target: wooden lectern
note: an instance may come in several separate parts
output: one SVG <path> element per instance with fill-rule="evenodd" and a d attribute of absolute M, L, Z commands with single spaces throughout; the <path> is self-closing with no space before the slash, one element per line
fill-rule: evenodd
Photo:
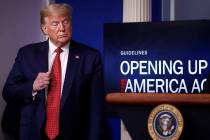
<path fill-rule="evenodd" d="M 176 106 L 182 114 L 184 121 L 184 125 L 182 133 L 179 139 L 182 140 L 210 140 L 210 94 L 187 94 L 181 93 L 177 94 L 169 93 L 111 93 L 106 95 L 106 101 L 114 106 L 119 116 L 123 121 L 131 136 L 133 140 L 150 140 L 151 138 L 148 131 L 147 126 L 148 118 L 153 108 L 160 104 L 170 104 Z"/>

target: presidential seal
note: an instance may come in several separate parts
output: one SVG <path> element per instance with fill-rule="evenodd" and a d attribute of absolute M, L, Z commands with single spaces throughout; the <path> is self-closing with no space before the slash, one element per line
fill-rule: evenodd
<path fill-rule="evenodd" d="M 149 116 L 148 121 L 148 130 L 150 135 L 153 140 L 178 140 L 178 139 L 180 136 L 183 129 L 183 118 L 179 110 L 175 107 L 171 105 L 167 104 L 161 104 L 153 109 Z"/>

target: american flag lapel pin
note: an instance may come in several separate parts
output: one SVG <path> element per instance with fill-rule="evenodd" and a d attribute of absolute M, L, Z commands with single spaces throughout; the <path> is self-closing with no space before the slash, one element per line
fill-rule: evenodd
<path fill-rule="evenodd" d="M 76 60 L 77 59 L 80 59 L 80 56 L 79 55 L 75 55 Z"/>

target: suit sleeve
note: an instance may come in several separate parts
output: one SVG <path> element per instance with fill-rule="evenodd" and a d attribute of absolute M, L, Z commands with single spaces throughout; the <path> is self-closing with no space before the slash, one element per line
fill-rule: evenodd
<path fill-rule="evenodd" d="M 3 89 L 3 97 L 8 103 L 11 102 L 16 103 L 14 102 L 23 103 L 28 103 L 32 101 L 33 101 L 32 93 L 33 81 L 32 79 L 31 81 L 25 78 L 23 72 L 23 61 L 24 61 L 23 57 L 23 53 L 22 49 L 20 49 L 16 57 L 15 62 L 13 66 L 11 71 L 10 72 Z"/>
<path fill-rule="evenodd" d="M 103 140 L 105 137 L 104 131 L 105 129 L 105 100 L 103 75 L 102 64 L 99 52 L 96 58 L 95 57 L 94 65 L 94 69 L 91 86 L 91 99 L 90 103 L 91 103 L 90 109 L 91 107 L 90 114 L 90 131 L 89 136 L 90 136 L 89 140 Z"/>

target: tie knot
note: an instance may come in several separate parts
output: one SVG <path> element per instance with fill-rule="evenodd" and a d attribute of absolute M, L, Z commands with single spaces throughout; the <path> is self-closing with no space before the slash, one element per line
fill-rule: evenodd
<path fill-rule="evenodd" d="M 63 50 L 62 51 L 61 47 L 59 47 L 54 51 L 58 54 L 60 54 Z"/>

